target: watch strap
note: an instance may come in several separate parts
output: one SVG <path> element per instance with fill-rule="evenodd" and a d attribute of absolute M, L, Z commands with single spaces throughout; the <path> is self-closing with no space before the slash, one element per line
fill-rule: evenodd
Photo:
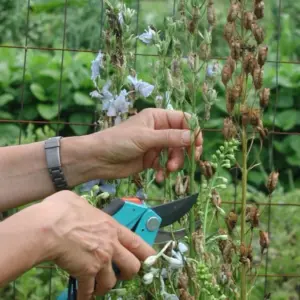
<path fill-rule="evenodd" d="M 66 180 L 61 166 L 60 151 L 60 141 L 62 137 L 60 136 L 56 136 L 58 137 L 52 137 L 45 141 L 44 147 L 46 156 L 47 166 L 53 183 L 57 191 L 68 189 L 68 185 Z"/>

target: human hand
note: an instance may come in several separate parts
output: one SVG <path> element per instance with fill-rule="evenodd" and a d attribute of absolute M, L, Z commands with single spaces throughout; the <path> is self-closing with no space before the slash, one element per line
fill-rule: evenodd
<path fill-rule="evenodd" d="M 93 299 L 93 295 L 103 295 L 113 288 L 117 279 L 112 268 L 112 260 L 117 266 L 121 272 L 118 279 L 125 280 L 131 279 L 140 269 L 140 261 L 144 261 L 149 256 L 155 254 L 154 250 L 138 236 L 125 227 L 120 224 L 107 214 L 89 204 L 86 200 L 71 192 L 67 191 L 63 191 L 55 194 L 45 199 L 41 205 L 44 213 L 51 217 L 52 238 L 50 238 L 51 244 L 48 259 L 53 260 L 56 264 L 78 280 L 78 296 L 77 300 L 86 300 Z"/>
<path fill-rule="evenodd" d="M 186 119 L 191 116 L 179 111 L 175 111 L 160 109 L 145 109 L 128 120 L 118 125 L 95 134 L 95 137 L 102 146 L 97 158 L 100 163 L 99 172 L 99 178 L 105 179 L 120 178 L 128 176 L 148 168 L 152 168 L 158 171 L 156 175 L 157 182 L 164 179 L 162 167 L 159 164 L 159 158 L 160 152 L 167 147 L 169 156 L 167 164 L 167 172 L 172 172 L 182 168 L 184 161 L 184 150 L 189 151 L 192 144 L 190 131 Z M 195 133 L 195 159 L 198 159 L 202 153 L 202 135 L 199 129 Z"/>

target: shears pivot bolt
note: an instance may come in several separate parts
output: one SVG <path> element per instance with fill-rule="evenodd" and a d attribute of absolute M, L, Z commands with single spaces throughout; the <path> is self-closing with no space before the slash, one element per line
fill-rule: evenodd
<path fill-rule="evenodd" d="M 158 229 L 160 225 L 160 223 L 158 219 L 159 218 L 154 217 L 150 217 L 152 218 L 149 218 L 146 225 L 148 230 L 150 231 L 154 231 Z"/>

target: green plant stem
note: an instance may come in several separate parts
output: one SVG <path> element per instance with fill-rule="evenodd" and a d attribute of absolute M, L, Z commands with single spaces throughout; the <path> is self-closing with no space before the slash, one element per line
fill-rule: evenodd
<path fill-rule="evenodd" d="M 241 219 L 241 243 L 244 243 L 245 239 L 245 228 L 246 223 L 245 221 L 246 217 L 245 213 L 246 207 L 246 202 L 247 180 L 248 171 L 247 166 L 247 134 L 245 126 L 243 124 L 242 129 L 242 198 Z M 240 299 L 242 300 L 246 300 L 247 298 L 247 291 L 246 272 L 247 268 L 246 264 L 242 264 L 241 269 L 241 286 Z"/>

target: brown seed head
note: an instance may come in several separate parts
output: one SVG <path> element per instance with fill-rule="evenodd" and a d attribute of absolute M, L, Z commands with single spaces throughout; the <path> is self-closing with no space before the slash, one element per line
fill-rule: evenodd
<path fill-rule="evenodd" d="M 257 61 L 253 54 L 254 53 L 249 53 L 244 57 L 243 64 L 243 68 L 246 74 L 253 73 L 253 71 L 257 65 Z"/>
<path fill-rule="evenodd" d="M 257 43 L 257 44 L 261 44 L 264 40 L 264 36 L 265 37 L 263 29 L 260 27 L 259 26 L 257 23 L 253 23 L 251 29 L 255 39 Z"/>
<path fill-rule="evenodd" d="M 215 207 L 221 207 L 222 200 L 218 192 L 214 189 L 212 191 L 212 195 L 211 199 L 212 203 Z"/>
<path fill-rule="evenodd" d="M 260 47 L 258 53 L 258 64 L 262 67 L 265 63 L 267 58 L 268 52 L 268 46 L 262 46 L 264 47 Z"/>
<path fill-rule="evenodd" d="M 234 59 L 230 56 L 228 56 L 226 63 L 226 64 L 230 66 L 231 70 L 231 73 L 234 73 L 236 67 L 236 63 Z"/>
<path fill-rule="evenodd" d="M 260 107 L 262 108 L 266 108 L 268 106 L 270 94 L 270 88 L 263 88 L 259 95 L 260 99 Z"/>
<path fill-rule="evenodd" d="M 212 178 L 216 170 L 215 169 L 211 164 L 209 161 L 201 161 L 200 159 L 199 164 L 201 171 L 206 178 L 207 179 L 208 179 Z"/>
<path fill-rule="evenodd" d="M 226 86 L 229 81 L 232 77 L 232 68 L 229 64 L 225 64 L 222 70 L 222 81 L 225 86 Z"/>
<path fill-rule="evenodd" d="M 239 40 L 232 40 L 231 43 L 230 48 L 231 46 L 231 56 L 234 60 L 238 60 L 240 58 L 241 52 L 241 44 Z"/>
<path fill-rule="evenodd" d="M 237 134 L 237 129 L 231 118 L 225 118 L 223 124 L 223 128 L 222 132 L 224 136 L 225 140 L 230 140 L 234 138 L 236 138 Z"/>
<path fill-rule="evenodd" d="M 252 12 L 245 12 L 244 15 L 244 25 L 245 29 L 250 30 L 251 30 L 252 23 L 254 22 L 254 16 Z"/>
<path fill-rule="evenodd" d="M 230 43 L 235 31 L 235 27 L 233 22 L 229 22 L 225 24 L 224 28 L 224 32 L 223 34 L 226 41 L 230 44 Z"/>
<path fill-rule="evenodd" d="M 182 272 L 179 277 L 178 283 L 178 287 L 183 289 L 187 289 L 188 287 L 188 282 L 189 280 L 187 274 L 184 272 Z"/>
<path fill-rule="evenodd" d="M 232 96 L 234 96 L 232 92 L 232 88 L 227 87 L 229 88 L 226 89 L 226 108 L 229 115 L 231 115 L 234 109 L 235 103 L 235 98 Z"/>
<path fill-rule="evenodd" d="M 251 228 L 254 228 L 259 226 L 259 216 L 260 216 L 258 208 L 253 206 L 248 206 L 246 209 L 246 222 L 249 222 L 251 226 Z"/>
<path fill-rule="evenodd" d="M 263 69 L 261 68 L 257 65 L 253 72 L 252 77 L 253 75 L 253 82 L 256 90 L 258 90 L 262 88 L 263 82 Z"/>
<path fill-rule="evenodd" d="M 183 289 L 183 288 L 179 290 L 180 295 L 179 300 L 195 300 L 195 297 L 190 295 L 188 291 L 186 290 L 188 289 Z"/>
<path fill-rule="evenodd" d="M 262 1 L 256 4 L 255 5 L 254 9 L 254 13 L 257 19 L 262 19 L 264 16 L 264 2 Z"/>
<path fill-rule="evenodd" d="M 268 232 L 263 232 L 265 231 L 260 230 L 259 235 L 260 233 L 260 239 L 259 243 L 260 241 L 261 250 L 261 254 L 263 254 L 264 250 L 268 248 L 270 243 Z"/>
<path fill-rule="evenodd" d="M 234 22 L 238 16 L 238 15 L 240 11 L 240 3 L 232 3 L 227 17 L 227 21 L 230 22 Z"/>
<path fill-rule="evenodd" d="M 271 172 L 268 178 L 267 184 L 267 188 L 270 194 L 274 191 L 277 185 L 278 184 L 279 172 L 274 171 L 272 172 Z"/>
<path fill-rule="evenodd" d="M 232 211 L 226 216 L 225 220 L 228 230 L 231 233 L 233 231 L 236 225 L 238 219 L 238 215 L 233 211 Z"/>

